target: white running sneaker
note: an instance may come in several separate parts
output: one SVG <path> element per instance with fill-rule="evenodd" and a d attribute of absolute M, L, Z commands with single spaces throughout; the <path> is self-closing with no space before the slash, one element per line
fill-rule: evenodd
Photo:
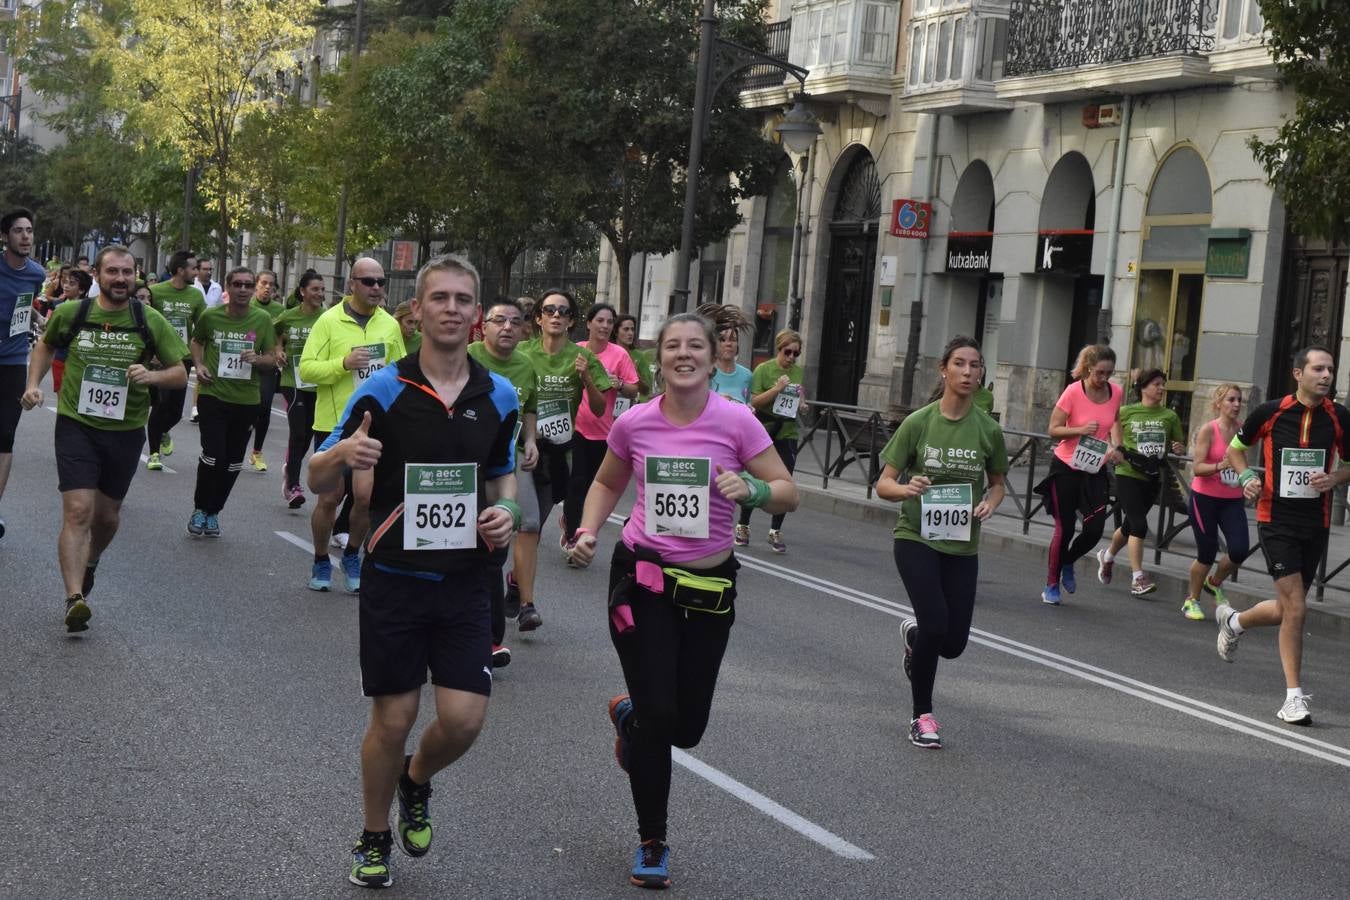
<path fill-rule="evenodd" d="M 331 546 L 340 549 L 345 550 L 349 537 L 349 533 L 332 533 L 330 541 Z"/>
<path fill-rule="evenodd" d="M 1233 661 L 1240 635 L 1233 630 L 1230 624 L 1230 618 L 1234 612 L 1228 604 L 1219 604 L 1216 608 L 1215 617 L 1219 627 L 1217 639 L 1217 650 L 1220 657 L 1229 663 Z"/>
<path fill-rule="evenodd" d="M 1311 695 L 1301 694 L 1286 700 L 1277 713 L 1277 717 L 1286 723 L 1295 725 L 1308 726 L 1312 724 L 1310 705 Z"/>
<path fill-rule="evenodd" d="M 1110 584 L 1112 579 L 1113 569 L 1114 562 L 1105 560 L 1106 549 L 1103 548 L 1097 551 L 1096 556 L 1099 565 L 1097 575 L 1099 582 L 1105 585 Z"/>

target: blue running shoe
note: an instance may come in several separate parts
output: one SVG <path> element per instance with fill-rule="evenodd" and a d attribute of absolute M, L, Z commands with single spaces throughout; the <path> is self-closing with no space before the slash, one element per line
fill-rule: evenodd
<path fill-rule="evenodd" d="M 1041 598 L 1044 604 L 1053 605 L 1061 605 L 1061 599 L 1059 586 L 1055 585 L 1049 585 L 1042 591 Z"/>
<path fill-rule="evenodd" d="M 1061 574 L 1060 584 L 1064 590 L 1071 594 L 1076 593 L 1076 580 L 1073 567 L 1072 565 L 1062 567 Z"/>
<path fill-rule="evenodd" d="M 343 553 L 341 560 L 341 564 L 344 575 L 348 594 L 358 594 L 360 587 L 360 576 L 361 568 L 360 555 L 359 551 L 351 554 Z"/>
<path fill-rule="evenodd" d="M 219 538 L 221 533 L 218 516 L 214 514 L 207 514 L 205 517 L 204 529 L 203 533 L 205 537 L 212 538 Z"/>
<path fill-rule="evenodd" d="M 193 537 L 202 537 L 204 533 L 206 524 L 206 515 L 200 510 L 194 510 L 187 526 L 187 533 Z"/>
<path fill-rule="evenodd" d="M 331 589 L 332 565 L 330 560 L 326 558 L 320 561 L 313 561 L 312 572 L 308 585 L 309 590 L 327 592 Z"/>
<path fill-rule="evenodd" d="M 626 719 L 632 714 L 633 704 L 629 694 L 625 693 L 613 697 L 609 704 L 609 715 L 616 732 L 616 738 L 614 751 L 616 760 L 621 769 L 627 772 L 629 759 L 629 739 L 626 734 L 625 729 Z"/>
<path fill-rule="evenodd" d="M 669 848 L 664 842 L 657 840 L 644 841 L 637 849 L 635 861 L 630 877 L 630 882 L 636 886 L 653 889 L 662 889 L 669 888 L 671 884 L 669 872 Z"/>

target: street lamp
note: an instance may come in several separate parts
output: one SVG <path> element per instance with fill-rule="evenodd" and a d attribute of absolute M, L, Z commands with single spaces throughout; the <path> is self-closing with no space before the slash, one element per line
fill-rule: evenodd
<path fill-rule="evenodd" d="M 705 0 L 702 16 L 689 155 L 686 173 L 686 192 L 679 252 L 676 262 L 671 299 L 671 313 L 679 313 L 688 310 L 689 291 L 689 270 L 691 261 L 698 187 L 698 174 L 713 98 L 730 77 L 750 67 L 764 65 L 782 71 L 796 79 L 803 94 L 808 70 L 771 56 L 716 37 L 715 0 Z M 789 126 L 786 116 L 783 125 L 788 125 L 787 132 L 779 131 L 785 142 L 807 142 L 804 130 L 808 125 L 801 117 L 811 118 L 800 98 L 788 115 L 798 112 L 798 118 Z"/>

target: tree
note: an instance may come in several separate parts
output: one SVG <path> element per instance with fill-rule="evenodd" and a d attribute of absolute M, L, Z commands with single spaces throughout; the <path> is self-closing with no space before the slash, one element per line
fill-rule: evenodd
<path fill-rule="evenodd" d="M 1273 142 L 1253 138 L 1248 142 L 1275 189 L 1285 201 L 1286 212 L 1295 231 L 1305 236 L 1332 239 L 1350 237 L 1350 153 L 1346 153 L 1345 140 L 1350 128 L 1350 17 L 1345 3 L 1338 0 L 1260 0 L 1268 34 L 1267 41 L 1285 83 L 1295 93 L 1295 111 L 1279 129 Z"/>
<path fill-rule="evenodd" d="M 579 220 L 593 225 L 612 245 L 620 272 L 620 311 L 629 308 L 629 262 L 639 252 L 668 253 L 679 245 L 701 5 L 697 0 L 522 0 L 506 26 L 495 67 L 486 84 L 467 99 L 463 122 L 500 168 L 493 184 L 529 184 L 542 222 L 560 232 Z M 758 115 L 741 109 L 735 86 L 725 86 L 715 97 L 699 179 L 700 189 L 695 234 L 699 247 L 723 239 L 738 222 L 737 200 L 768 191 L 780 151 L 763 136 Z M 764 0 L 739 0 L 718 5 L 722 35 L 728 39 L 761 50 L 765 45 Z"/>

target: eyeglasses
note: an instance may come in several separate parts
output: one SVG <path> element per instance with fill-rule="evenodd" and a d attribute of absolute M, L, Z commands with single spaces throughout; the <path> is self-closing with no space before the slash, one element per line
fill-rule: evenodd
<path fill-rule="evenodd" d="M 786 350 L 781 351 L 783 355 L 789 358 L 795 358 L 799 357 L 801 353 L 801 349 L 795 350 L 788 350 L 784 349 Z"/>
<path fill-rule="evenodd" d="M 515 317 L 510 317 L 498 315 L 486 318 L 485 321 L 492 324 L 500 326 L 505 325 L 516 327 L 523 325 L 523 319 Z"/>
<path fill-rule="evenodd" d="M 387 279 L 382 277 L 379 278 L 370 276 L 353 278 L 354 280 L 369 288 L 378 287 L 384 287 L 387 283 Z"/>
<path fill-rule="evenodd" d="M 550 317 L 557 316 L 569 318 L 573 318 L 573 313 L 570 306 L 542 305 L 538 310 L 541 315 Z"/>
<path fill-rule="evenodd" d="M 251 280 L 247 281 L 233 280 L 228 284 L 232 288 L 254 288 L 255 282 Z"/>

